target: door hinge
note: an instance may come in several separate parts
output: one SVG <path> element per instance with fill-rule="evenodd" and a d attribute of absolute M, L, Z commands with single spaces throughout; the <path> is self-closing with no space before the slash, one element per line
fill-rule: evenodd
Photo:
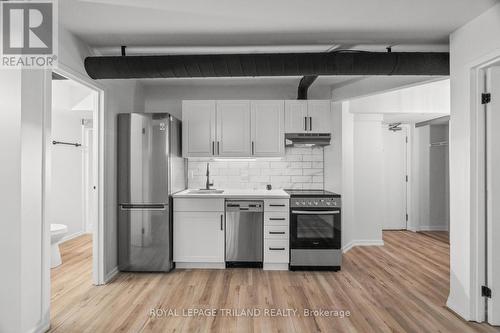
<path fill-rule="evenodd" d="M 405 178 L 406 180 L 407 183 L 409 179 L 407 174 Z"/>
<path fill-rule="evenodd" d="M 491 93 L 482 93 L 481 96 L 481 103 L 483 104 L 487 104 L 491 102 Z"/>
<path fill-rule="evenodd" d="M 491 290 L 490 288 L 486 286 L 482 286 L 481 289 L 481 296 L 489 298 L 493 297 L 491 295 Z"/>
<path fill-rule="evenodd" d="M 406 143 L 408 143 L 408 137 L 407 135 L 405 139 Z"/>
<path fill-rule="evenodd" d="M 406 218 L 406 222 L 408 222 L 409 217 L 407 213 L 405 217 Z"/>

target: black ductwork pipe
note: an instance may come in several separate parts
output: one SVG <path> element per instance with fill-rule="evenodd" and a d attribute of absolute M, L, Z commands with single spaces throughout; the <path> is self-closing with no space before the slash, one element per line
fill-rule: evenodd
<path fill-rule="evenodd" d="M 138 56 L 112 56 L 86 57 L 85 62 L 85 68 L 89 76 L 95 79 L 169 78 L 204 77 L 244 77 L 269 76 L 348 75 L 449 75 L 449 53 L 428 52 L 335 52 L 333 53 L 232 54 L 202 55 L 160 55 Z"/>
<path fill-rule="evenodd" d="M 302 77 L 299 83 L 297 95 L 297 99 L 300 100 L 307 100 L 308 98 L 308 90 L 309 88 L 312 84 L 318 77 L 317 75 L 308 75 L 310 76 L 306 76 Z"/>

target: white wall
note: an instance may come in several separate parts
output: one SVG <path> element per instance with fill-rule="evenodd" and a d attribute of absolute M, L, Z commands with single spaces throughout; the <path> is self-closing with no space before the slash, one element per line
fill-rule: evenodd
<path fill-rule="evenodd" d="M 379 245 L 383 244 L 382 235 L 382 230 L 385 206 L 383 188 L 384 171 L 383 150 L 383 134 L 382 117 L 378 115 L 371 115 L 351 114 L 349 108 L 349 102 L 344 102 L 342 118 L 343 129 L 342 166 L 343 181 L 342 186 L 343 200 L 342 204 L 343 212 L 344 240 L 343 244 L 345 251 L 356 245 Z"/>
<path fill-rule="evenodd" d="M 43 125 L 50 106 L 50 76 L 40 70 L 21 71 L 17 70 L 5 70 L 0 73 L 1 109 L 0 117 L 1 135 L 0 144 L 2 149 L 0 199 L 2 203 L 2 212 L 0 240 L 0 257 L 4 268 L 1 275 L 0 320 L 0 332 L 24 332 L 48 329 L 49 315 L 45 310 L 50 300 L 49 277 L 49 258 L 41 258 L 40 253 L 49 251 L 49 239 L 48 230 L 44 229 L 45 212 L 43 207 L 42 184 L 44 169 L 42 155 L 44 138 Z"/>
<path fill-rule="evenodd" d="M 342 129 L 342 103 L 332 103 L 331 112 L 332 135 L 331 144 L 324 148 L 324 185 L 325 189 L 338 193 L 342 193 L 342 148 L 343 144 L 342 140 L 343 136 Z"/>
<path fill-rule="evenodd" d="M 457 30 L 450 37 L 451 110 L 450 131 L 450 294 L 447 304 L 451 309 L 467 320 L 482 320 L 483 316 L 482 306 L 475 301 L 478 291 L 474 280 L 475 272 L 475 267 L 472 263 L 477 255 L 477 250 L 481 245 L 472 243 L 472 239 L 476 236 L 478 226 L 475 222 L 479 207 L 475 206 L 475 198 L 471 195 L 475 190 L 474 178 L 476 174 L 474 156 L 476 152 L 475 130 L 476 125 L 474 109 L 476 96 L 471 96 L 471 69 L 492 58 L 500 55 L 500 3 Z"/>
<path fill-rule="evenodd" d="M 450 80 L 446 79 L 442 80 L 383 93 L 361 98 L 358 98 L 350 100 L 350 109 L 352 113 L 372 113 L 376 114 L 399 113 L 437 113 L 450 114 Z"/>
<path fill-rule="evenodd" d="M 65 240 L 85 232 L 83 205 L 83 147 L 77 147 L 62 145 L 53 145 L 51 159 L 52 172 L 50 190 L 51 197 L 49 215 L 50 223 L 64 224 L 69 228 Z M 52 129 L 51 134 L 53 140 L 83 144 L 81 119 L 93 119 L 93 113 L 90 109 L 86 111 L 76 111 L 71 109 L 94 92 L 89 89 L 75 86 L 71 81 L 61 80 L 52 82 Z"/>

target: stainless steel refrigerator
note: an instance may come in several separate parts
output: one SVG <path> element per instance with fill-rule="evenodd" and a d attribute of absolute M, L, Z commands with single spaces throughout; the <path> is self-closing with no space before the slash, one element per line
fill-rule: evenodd
<path fill-rule="evenodd" d="M 117 130 L 118 136 L 117 175 L 118 189 L 118 265 L 120 271 L 169 271 L 173 268 L 172 253 L 172 205 L 171 194 L 181 190 L 185 189 L 185 163 L 182 157 L 181 140 L 181 122 L 168 114 L 133 114 L 119 114 Z"/>

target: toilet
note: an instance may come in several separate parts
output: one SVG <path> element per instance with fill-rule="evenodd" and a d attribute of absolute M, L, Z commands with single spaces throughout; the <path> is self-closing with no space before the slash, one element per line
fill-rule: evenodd
<path fill-rule="evenodd" d="M 59 247 L 59 243 L 66 234 L 68 230 L 66 225 L 60 224 L 51 224 L 51 230 L 50 228 L 51 234 L 51 268 L 59 266 L 62 262 Z"/>

